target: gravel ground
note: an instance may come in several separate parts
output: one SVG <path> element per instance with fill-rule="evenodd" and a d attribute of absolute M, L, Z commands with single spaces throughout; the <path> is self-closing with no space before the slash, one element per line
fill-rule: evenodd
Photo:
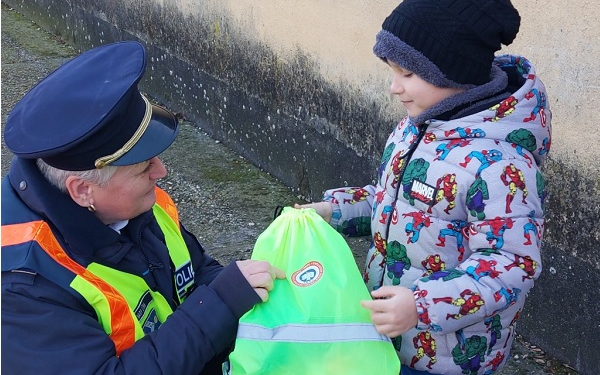
<path fill-rule="evenodd" d="M 276 205 L 289 205 L 301 201 L 290 189 L 229 150 L 222 144 L 210 138 L 199 129 L 182 118 L 181 132 L 174 144 L 161 156 L 170 174 L 159 183 L 172 195 L 179 207 L 182 221 L 199 239 L 212 255 L 224 264 L 232 260 L 249 258 L 256 238 L 271 223 Z M 74 55 L 74 51 L 59 39 L 41 30 L 38 26 L 2 4 L 1 65 L 2 127 L 9 111 L 28 89 L 68 58 Z M 509 363 L 498 375 L 534 375 L 549 374 L 578 375 L 573 369 L 549 357 L 542 349 L 528 343 L 520 336 L 514 343 Z M 368 239 L 364 238 L 347 239 L 361 269 L 364 263 L 364 252 L 368 245 Z M 1 175 L 5 175 L 12 157 L 2 142 Z"/>

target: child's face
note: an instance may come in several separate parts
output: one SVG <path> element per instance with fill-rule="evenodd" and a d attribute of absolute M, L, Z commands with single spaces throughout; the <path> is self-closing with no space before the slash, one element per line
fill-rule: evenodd
<path fill-rule="evenodd" d="M 441 88 L 431 84 L 422 79 L 418 76 L 410 71 L 404 69 L 398 65 L 388 60 L 388 64 L 392 68 L 393 74 L 392 83 L 390 89 L 391 93 L 398 96 L 402 104 L 410 117 L 415 117 L 419 115 L 436 104 L 445 99 L 460 92 L 464 91 L 464 89 L 448 88 Z"/>

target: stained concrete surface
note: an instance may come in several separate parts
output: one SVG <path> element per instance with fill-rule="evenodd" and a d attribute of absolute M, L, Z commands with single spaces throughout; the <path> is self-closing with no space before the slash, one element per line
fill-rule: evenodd
<path fill-rule="evenodd" d="M 207 135 L 194 124 L 185 120 L 185 114 L 181 114 L 182 130 L 174 145 L 162 155 L 170 176 L 161 181 L 161 185 L 171 193 L 180 208 L 182 221 L 194 233 L 213 256 L 224 263 L 249 257 L 255 240 L 272 220 L 276 205 L 290 205 L 301 200 L 293 191 Z M 3 4 L 2 8 L 1 81 L 2 126 L 10 110 L 23 94 L 38 81 L 75 53 L 72 48 Z M 498 375 L 545 374 L 577 375 L 576 371 L 547 355 L 543 349 L 529 344 L 519 335 L 514 343 L 508 364 Z M 368 238 L 354 238 L 348 240 L 361 269 Z M 2 177 L 6 174 L 12 157 L 2 142 Z"/>

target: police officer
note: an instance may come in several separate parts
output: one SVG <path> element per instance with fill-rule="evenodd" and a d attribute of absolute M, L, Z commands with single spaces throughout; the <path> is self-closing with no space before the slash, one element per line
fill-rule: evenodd
<path fill-rule="evenodd" d="M 146 67 L 145 51 L 141 43 L 128 41 L 102 46 L 88 51 L 64 64 L 29 91 L 10 113 L 5 126 L 5 143 L 15 156 L 1 187 L 2 213 L 2 372 L 13 374 L 114 374 L 179 374 L 220 373 L 221 364 L 235 338 L 239 318 L 255 304 L 266 300 L 276 278 L 285 278 L 282 271 L 265 262 L 247 260 L 234 262 L 224 267 L 206 253 L 195 237 L 179 222 L 177 210 L 169 195 L 155 183 L 167 173 L 158 155 L 173 142 L 178 132 L 178 121 L 169 111 L 151 104 L 137 89 Z"/>

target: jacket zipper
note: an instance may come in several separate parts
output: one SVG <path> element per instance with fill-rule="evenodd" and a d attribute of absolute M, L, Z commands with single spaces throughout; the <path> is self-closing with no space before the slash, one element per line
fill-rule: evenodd
<path fill-rule="evenodd" d="M 142 243 L 142 234 L 144 230 L 145 229 L 141 229 L 139 232 L 138 237 L 137 246 L 142 257 L 147 264 L 148 269 L 143 273 L 143 276 L 149 275 L 151 273 L 155 270 L 164 268 L 164 265 L 161 263 L 154 263 L 149 260 L 149 258 L 144 250 Z M 151 220 L 147 220 L 145 224 L 144 224 L 146 229 L 149 224 Z"/>
<path fill-rule="evenodd" d="M 143 247 L 141 238 L 142 236 L 143 230 L 140 230 L 138 238 L 138 245 L 139 251 L 141 255 L 147 264 L 148 268 L 143 274 L 146 283 L 153 291 L 157 291 L 157 289 L 150 286 L 148 282 L 150 281 L 145 278 L 145 276 L 149 276 L 154 270 L 164 268 L 164 266 L 161 262 L 157 263 L 154 263 L 150 261 Z M 172 304 L 171 306 L 173 309 L 177 308 L 180 304 L 179 300 L 172 296 L 171 300 Z M 173 275 L 174 273 L 174 266 L 170 260 L 169 270 L 170 268 L 170 274 Z M 173 286 L 173 296 L 177 296 L 177 292 L 176 289 L 174 280 L 172 284 Z M 145 227 L 147 227 L 152 219 L 148 219 L 145 224 Z"/>
<path fill-rule="evenodd" d="M 396 187 L 394 199 L 392 203 L 393 208 L 392 213 L 396 208 L 396 206 L 400 191 L 402 178 L 409 163 L 411 158 L 425 134 L 428 127 L 431 121 L 425 121 L 424 123 L 418 126 L 419 132 L 415 141 L 410 146 L 408 152 L 401 157 L 406 159 L 406 161 L 403 165 L 399 173 L 397 188 Z M 390 226 L 391 226 L 392 218 L 387 221 L 385 234 L 386 248 L 389 236 Z"/>

